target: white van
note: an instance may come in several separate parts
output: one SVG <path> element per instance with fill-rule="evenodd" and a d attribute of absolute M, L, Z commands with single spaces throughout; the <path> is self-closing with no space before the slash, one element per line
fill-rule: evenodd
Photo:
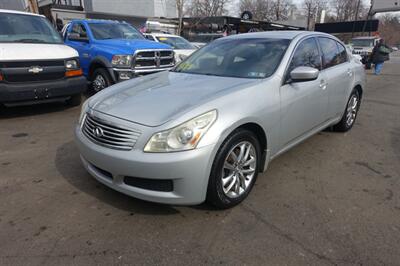
<path fill-rule="evenodd" d="M 79 58 L 77 51 L 64 44 L 60 35 L 43 15 L 0 9 L 0 103 L 8 106 L 40 103 L 52 101 L 65 101 L 71 105 L 79 105 L 81 101 L 81 94 L 86 90 L 87 82 L 80 67 Z"/>

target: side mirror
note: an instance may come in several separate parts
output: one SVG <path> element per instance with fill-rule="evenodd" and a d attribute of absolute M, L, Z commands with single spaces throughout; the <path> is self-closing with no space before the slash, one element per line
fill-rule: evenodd
<path fill-rule="evenodd" d="M 319 70 L 315 68 L 305 66 L 301 66 L 296 68 L 290 72 L 290 77 L 292 82 L 300 82 L 311 81 L 317 79 L 319 75 Z"/>
<path fill-rule="evenodd" d="M 67 34 L 68 40 L 75 41 L 83 42 L 87 42 L 89 41 L 87 37 L 82 37 L 77 33 L 69 33 Z"/>

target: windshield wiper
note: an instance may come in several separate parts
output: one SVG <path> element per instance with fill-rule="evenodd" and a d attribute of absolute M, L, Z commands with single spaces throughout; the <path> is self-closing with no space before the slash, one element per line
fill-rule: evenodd
<path fill-rule="evenodd" d="M 33 39 L 25 38 L 27 39 L 20 39 L 13 41 L 15 42 L 30 43 L 45 43 L 45 41 L 39 39 L 35 39 L 31 38 Z"/>

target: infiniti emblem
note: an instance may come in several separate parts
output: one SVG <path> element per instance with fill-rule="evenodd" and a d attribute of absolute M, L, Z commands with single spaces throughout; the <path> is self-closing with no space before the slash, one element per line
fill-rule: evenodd
<path fill-rule="evenodd" d="M 28 71 L 28 72 L 32 73 L 37 74 L 43 71 L 43 68 L 42 68 L 38 66 L 31 66 Z"/>
<path fill-rule="evenodd" d="M 100 138 L 104 136 L 104 132 L 102 128 L 98 127 L 97 126 L 94 130 L 93 128 L 93 134 L 98 138 Z"/>

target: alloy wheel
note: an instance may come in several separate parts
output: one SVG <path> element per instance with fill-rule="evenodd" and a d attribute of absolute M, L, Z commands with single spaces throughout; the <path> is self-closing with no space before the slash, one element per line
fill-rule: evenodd
<path fill-rule="evenodd" d="M 359 98 L 357 94 L 353 94 L 350 99 L 347 106 L 346 121 L 347 126 L 350 127 L 352 126 L 355 120 L 357 114 L 358 108 Z"/>
<path fill-rule="evenodd" d="M 248 190 L 256 173 L 257 161 L 257 154 L 255 148 L 252 143 L 247 141 L 243 141 L 234 146 L 230 151 L 225 159 L 222 171 L 222 185 L 223 191 L 226 196 L 230 198 L 236 198 L 240 196 Z"/>

